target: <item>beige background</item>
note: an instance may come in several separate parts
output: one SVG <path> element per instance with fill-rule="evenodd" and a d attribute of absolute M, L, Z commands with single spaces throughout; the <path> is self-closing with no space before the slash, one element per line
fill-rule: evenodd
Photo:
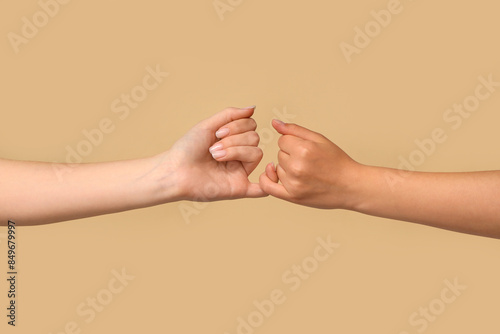
<path fill-rule="evenodd" d="M 178 1 L 73 1 L 66 5 L 16 54 L 7 37 L 8 32 L 21 33 L 23 15 L 30 19 L 40 8 L 36 1 L 18 1 L 0 5 L 1 94 L 0 151 L 3 158 L 65 162 L 65 146 L 75 147 L 83 138 L 82 130 L 95 128 L 101 119 L 110 118 L 117 127 L 84 160 L 89 162 L 136 158 L 164 151 L 192 125 L 227 106 L 257 105 L 256 119 L 264 138 L 265 163 L 276 159 L 277 135 L 269 136 L 270 120 L 286 110 L 289 119 L 326 135 L 358 160 L 367 164 L 396 167 L 400 155 L 407 157 L 416 147 L 413 140 L 428 137 L 433 128 L 442 127 L 449 137 L 418 169 L 432 171 L 468 171 L 500 168 L 499 147 L 500 89 L 455 131 L 442 119 L 445 110 L 474 92 L 479 76 L 491 74 L 500 82 L 499 6 L 491 1 L 402 1 L 403 10 L 349 65 L 338 47 L 342 42 L 353 43 L 355 26 L 362 27 L 371 20 L 370 11 L 386 8 L 388 1 L 242 1 L 220 19 L 210 0 Z M 19 303 L 18 328 L 8 328 L 2 310 L 1 333 L 66 333 L 65 324 L 74 321 L 82 333 L 237 333 L 237 318 L 255 311 L 253 301 L 268 298 L 272 289 L 282 289 L 287 299 L 254 333 L 419 333 L 420 327 L 409 324 L 409 316 L 439 297 L 446 279 L 466 285 L 468 289 L 426 328 L 425 333 L 499 332 L 500 299 L 499 241 L 449 232 L 342 211 L 318 211 L 269 198 L 194 205 L 190 203 L 173 203 L 148 209 L 33 228 L 19 228 Z M 281 280 L 282 274 L 314 253 L 317 238 L 330 236 L 342 246 L 295 292 Z M 122 121 L 110 109 L 111 102 L 141 83 L 146 67 L 158 65 L 171 75 Z M 106 288 L 115 271 L 123 268 L 136 278 L 89 323 L 77 311 L 78 305 Z M 5 227 L 0 231 L 1 269 L 6 267 Z M 1 310 L 6 307 L 6 281 L 0 280 Z M 191 208 L 190 224 L 182 217 L 180 208 Z"/>

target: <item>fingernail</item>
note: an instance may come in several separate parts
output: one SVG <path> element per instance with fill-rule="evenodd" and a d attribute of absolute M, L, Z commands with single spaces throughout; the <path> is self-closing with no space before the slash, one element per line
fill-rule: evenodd
<path fill-rule="evenodd" d="M 228 135 L 229 134 L 229 130 L 228 128 L 224 128 L 216 132 L 216 137 L 220 139 Z"/>
<path fill-rule="evenodd" d="M 219 151 L 215 151 L 212 155 L 214 159 L 222 158 L 222 157 L 226 156 L 227 152 L 223 150 L 217 150 Z"/>
<path fill-rule="evenodd" d="M 216 151 L 221 150 L 223 146 L 221 143 L 218 143 L 209 148 L 209 152 L 212 154 Z"/>
<path fill-rule="evenodd" d="M 271 162 L 271 165 L 274 171 L 276 171 L 276 167 L 274 163 L 275 162 Z"/>
<path fill-rule="evenodd" d="M 243 109 L 254 109 L 257 107 L 254 105 L 246 108 Z"/>
<path fill-rule="evenodd" d="M 277 119 L 274 119 L 274 122 L 278 123 L 278 124 L 283 126 L 286 124 L 282 121 Z"/>

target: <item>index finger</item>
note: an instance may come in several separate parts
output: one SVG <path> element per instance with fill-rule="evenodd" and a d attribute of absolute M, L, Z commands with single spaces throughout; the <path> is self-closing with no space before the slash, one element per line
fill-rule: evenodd
<path fill-rule="evenodd" d="M 290 155 L 291 155 L 294 150 L 302 144 L 305 140 L 295 136 L 291 135 L 284 135 L 279 138 L 278 142 L 278 146 L 280 150 Z"/>
<path fill-rule="evenodd" d="M 227 124 L 233 121 L 245 118 L 249 118 L 254 114 L 255 106 L 245 108 L 227 108 L 220 112 L 207 119 L 201 122 L 200 125 L 214 132 L 218 129 Z"/>
<path fill-rule="evenodd" d="M 273 127 L 282 135 L 292 135 L 303 139 L 312 141 L 317 142 L 321 141 L 325 139 L 325 137 L 319 133 L 310 130 L 306 128 L 296 124 L 290 123 L 285 123 L 279 120 L 274 119 L 272 122 Z"/>

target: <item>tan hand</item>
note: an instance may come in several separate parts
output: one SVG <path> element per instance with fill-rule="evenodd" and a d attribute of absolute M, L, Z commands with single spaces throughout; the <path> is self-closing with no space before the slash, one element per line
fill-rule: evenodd
<path fill-rule="evenodd" d="M 359 165 L 335 144 L 322 135 L 295 124 L 286 124 L 275 119 L 272 126 L 282 135 L 279 140 L 278 164 L 276 169 L 272 163 L 266 165 L 266 171 L 260 176 L 260 186 L 267 193 L 275 197 L 306 206 L 328 209 L 341 208 L 349 208 L 351 204 L 351 190 L 354 186 L 355 172 Z"/>

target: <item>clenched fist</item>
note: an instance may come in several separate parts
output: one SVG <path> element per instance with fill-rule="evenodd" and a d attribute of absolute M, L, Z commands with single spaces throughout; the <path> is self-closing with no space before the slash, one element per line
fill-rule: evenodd
<path fill-rule="evenodd" d="M 278 120 L 273 120 L 272 126 L 282 135 L 279 140 L 278 165 L 268 164 L 265 171 L 260 178 L 260 186 L 267 194 L 295 203 L 312 207 L 327 209 L 341 208 L 350 209 L 353 205 L 357 169 L 360 165 L 352 159 L 336 145 L 322 135 L 295 124 L 286 124 Z"/>

